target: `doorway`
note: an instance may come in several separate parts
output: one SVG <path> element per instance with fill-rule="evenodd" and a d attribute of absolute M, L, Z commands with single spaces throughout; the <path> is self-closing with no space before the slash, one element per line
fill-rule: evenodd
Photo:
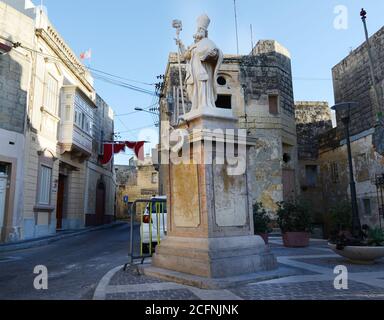
<path fill-rule="evenodd" d="M 8 176 L 4 173 L 0 172 L 0 237 L 2 232 L 1 232 L 4 225 L 5 216 L 6 200 L 7 190 Z"/>
<path fill-rule="evenodd" d="M 104 224 L 105 208 L 105 196 L 106 192 L 105 189 L 105 185 L 103 182 L 99 182 L 97 186 L 96 195 L 96 225 L 100 225 Z"/>
<path fill-rule="evenodd" d="M 296 200 L 296 196 L 295 179 L 295 171 L 293 170 L 284 169 L 283 172 L 283 195 L 284 201 L 292 201 Z"/>
<path fill-rule="evenodd" d="M 57 202 L 56 215 L 57 224 L 56 229 L 58 230 L 62 230 L 63 228 L 63 224 L 64 204 L 65 193 L 66 181 L 67 177 L 63 175 L 59 175 L 58 190 Z"/>

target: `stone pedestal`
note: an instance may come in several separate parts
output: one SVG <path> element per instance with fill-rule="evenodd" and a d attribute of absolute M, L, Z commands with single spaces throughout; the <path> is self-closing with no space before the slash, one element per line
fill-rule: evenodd
<path fill-rule="evenodd" d="M 228 278 L 244 275 L 250 275 L 262 271 L 272 270 L 276 268 L 276 259 L 265 244 L 262 238 L 254 235 L 252 209 L 253 205 L 250 197 L 247 170 L 240 171 L 237 175 L 230 174 L 231 166 L 226 162 L 219 162 L 224 156 L 223 148 L 219 147 L 225 144 L 226 148 L 235 146 L 240 154 L 256 142 L 237 137 L 237 130 L 231 130 L 236 133 L 234 138 L 228 138 L 225 133 L 225 129 L 234 129 L 237 122 L 233 117 L 231 111 L 218 110 L 207 114 L 193 115 L 183 127 L 190 132 L 191 156 L 195 159 L 200 159 L 202 163 L 182 164 L 176 165 L 171 163 L 169 172 L 168 209 L 168 236 L 157 249 L 152 261 L 152 265 L 158 272 L 148 271 L 150 275 L 161 274 L 160 270 L 169 270 L 177 272 L 177 278 L 189 278 L 190 274 L 207 280 Z M 213 144 L 213 164 L 208 164 L 203 161 L 207 155 L 206 144 Z M 244 159 L 248 159 L 244 152 Z"/>

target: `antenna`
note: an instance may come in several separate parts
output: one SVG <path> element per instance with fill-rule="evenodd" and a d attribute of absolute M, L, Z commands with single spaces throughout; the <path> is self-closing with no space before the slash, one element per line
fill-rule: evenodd
<path fill-rule="evenodd" d="M 253 28 L 252 24 L 250 24 L 251 40 L 251 51 L 253 57 L 254 54 L 254 49 L 253 34 Z"/>
<path fill-rule="evenodd" d="M 237 12 L 236 0 L 234 0 L 234 7 L 235 21 L 236 37 L 237 53 L 238 56 L 239 54 L 239 46 L 238 29 Z"/>

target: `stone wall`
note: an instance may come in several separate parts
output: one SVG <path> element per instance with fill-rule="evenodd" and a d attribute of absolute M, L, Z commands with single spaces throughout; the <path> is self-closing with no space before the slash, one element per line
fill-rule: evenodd
<path fill-rule="evenodd" d="M 298 141 L 298 148 L 299 160 L 314 160 L 318 159 L 319 140 L 319 136 L 333 128 L 330 109 L 327 102 L 318 102 L 300 101 L 295 103 L 296 108 L 295 112 L 296 118 L 296 126 Z"/>
<path fill-rule="evenodd" d="M 0 55 L 0 128 L 24 134 L 25 119 L 27 104 L 27 95 L 29 86 L 31 69 L 31 58 L 30 53 L 20 48 L 17 50 L 13 50 L 8 54 L 4 55 Z M 7 45 L 12 45 L 1 38 L 5 38 L 12 42 L 20 42 L 29 47 L 33 41 L 33 30 L 34 24 L 33 20 L 25 16 L 4 3 L 0 3 L 0 42 Z"/>
<path fill-rule="evenodd" d="M 334 90 L 336 103 L 354 101 L 360 103 L 352 110 L 351 121 L 351 134 L 354 135 L 360 133 L 373 127 L 376 116 L 374 111 L 377 107 L 375 101 L 375 96 L 371 79 L 367 45 L 363 44 L 356 49 L 333 68 Z M 370 38 L 374 63 L 375 75 L 379 84 L 379 93 L 381 96 L 381 111 L 383 111 L 384 60 L 384 26 Z M 343 128 L 340 117 L 340 114 L 337 115 L 338 127 Z"/>
<path fill-rule="evenodd" d="M 324 224 L 323 212 L 324 214 L 324 201 L 320 176 L 319 147 L 320 149 L 319 138 L 320 136 L 332 129 L 332 122 L 330 109 L 327 102 L 311 101 L 297 101 L 295 105 L 296 126 L 298 142 L 299 178 L 301 193 L 301 198 L 310 205 L 312 216 L 314 223 L 322 227 Z"/>
<path fill-rule="evenodd" d="M 376 176 L 384 172 L 383 158 L 375 151 L 372 145 L 372 137 L 376 116 L 376 112 L 380 110 L 376 102 L 374 89 L 372 85 L 367 47 L 365 43 L 352 52 L 332 69 L 333 74 L 335 97 L 336 103 L 347 102 L 356 102 L 360 104 L 351 110 L 351 124 L 350 128 L 352 154 L 358 201 L 359 213 L 362 224 L 374 226 L 379 224 L 377 191 L 374 182 Z M 320 168 L 324 202 L 324 217 L 327 219 L 330 208 L 344 199 L 350 199 L 349 174 L 349 168 L 344 126 L 341 120 L 345 113 L 337 113 L 337 128 L 332 129 L 320 136 L 319 141 L 320 149 L 319 154 Z M 374 63 L 374 70 L 379 86 L 380 103 L 383 107 L 384 63 L 384 26 L 370 38 Z"/>
<path fill-rule="evenodd" d="M 25 153 L 26 143 L 25 132 L 27 119 L 26 115 L 30 96 L 29 91 L 31 74 L 32 56 L 29 52 L 21 48 L 11 50 L 8 54 L 0 55 L 0 161 L 9 168 L 9 177 L 8 175 L 9 190 L 6 195 L 6 204 L 4 210 L 4 221 L 0 224 L 4 227 L 0 229 L 0 241 L 16 241 L 23 237 L 23 215 L 24 203 L 26 196 L 24 192 L 24 183 L 29 180 L 29 176 L 25 176 Z M 34 21 L 0 0 L 0 43 L 10 46 L 12 42 L 21 42 L 30 48 L 33 44 L 34 34 Z"/>
<path fill-rule="evenodd" d="M 374 182 L 376 176 L 384 173 L 384 159 L 372 150 L 372 136 L 367 134 L 364 138 L 352 139 L 352 150 L 357 194 L 360 218 L 362 224 L 366 224 L 374 226 L 379 224 L 377 191 Z M 320 150 L 320 159 L 321 181 L 325 203 L 325 219 L 330 208 L 341 201 L 350 199 L 349 176 L 349 171 L 347 155 L 347 146 L 343 140 L 338 148 L 322 150 Z M 370 211 L 368 212 L 366 207 L 369 202 Z"/>
<path fill-rule="evenodd" d="M 241 75 L 240 77 L 241 85 L 245 87 L 245 97 L 246 101 L 253 100 L 260 100 L 264 94 L 278 93 L 279 97 L 279 104 L 283 112 L 290 116 L 294 116 L 294 105 L 292 80 L 291 61 L 290 55 L 287 49 L 275 41 L 269 40 L 260 40 L 257 44 L 254 50 L 254 54 L 242 57 L 240 65 Z"/>
<path fill-rule="evenodd" d="M 244 115 L 249 134 L 259 140 L 259 144 L 254 151 L 249 167 L 251 173 L 251 181 L 255 182 L 252 194 L 254 201 L 262 202 L 268 211 L 272 214 L 277 208 L 276 203 L 291 198 L 296 198 L 299 192 L 297 181 L 297 142 L 294 113 L 294 101 L 292 81 L 291 58 L 287 49 L 277 42 L 272 40 L 262 40 L 257 43 L 251 55 L 242 57 L 240 64 L 240 85 L 243 89 L 245 109 L 238 117 L 244 126 Z M 278 100 L 277 112 L 275 114 L 270 111 L 270 96 L 276 96 Z M 288 160 L 283 162 L 285 153 Z"/>
<path fill-rule="evenodd" d="M 116 191 L 116 213 L 118 217 L 123 217 L 127 215 L 127 206 L 123 201 L 124 196 L 129 196 L 129 204 L 139 199 L 149 199 L 153 196 L 159 195 L 158 173 L 148 157 L 144 163 L 138 163 L 134 166 L 130 166 L 116 165 L 115 167 L 117 188 Z M 154 181 L 151 177 L 156 174 L 156 178 Z"/>

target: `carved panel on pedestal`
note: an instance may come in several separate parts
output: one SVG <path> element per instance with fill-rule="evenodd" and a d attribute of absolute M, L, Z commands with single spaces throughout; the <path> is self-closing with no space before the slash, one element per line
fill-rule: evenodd
<path fill-rule="evenodd" d="M 214 175 L 213 174 L 214 183 L 216 223 L 219 227 L 242 227 L 247 224 L 248 206 L 247 196 L 246 175 L 231 176 L 227 174 L 227 165 L 213 165 Z"/>
<path fill-rule="evenodd" d="M 172 176 L 171 195 L 171 205 L 174 224 L 176 227 L 185 228 L 194 228 L 199 227 L 201 222 L 200 215 L 199 192 L 199 187 L 198 170 L 196 165 L 179 164 L 179 165 L 171 165 Z"/>

